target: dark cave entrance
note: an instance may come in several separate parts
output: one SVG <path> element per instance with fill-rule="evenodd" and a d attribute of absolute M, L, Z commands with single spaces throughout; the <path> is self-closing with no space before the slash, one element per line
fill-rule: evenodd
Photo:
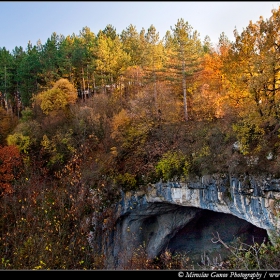
<path fill-rule="evenodd" d="M 191 221 L 175 234 L 169 241 L 166 248 L 172 252 L 172 254 L 186 254 L 194 263 L 198 263 L 206 257 L 208 257 L 211 261 L 217 259 L 223 259 L 229 255 L 229 251 L 220 243 L 214 243 L 210 240 L 214 237 L 213 234 L 219 233 L 220 238 L 226 243 L 233 246 L 237 239 L 246 244 L 250 245 L 257 243 L 268 242 L 269 238 L 266 230 L 255 226 L 252 224 L 244 220 L 230 214 L 220 213 L 207 210 L 203 210 L 196 214 L 196 218 Z"/>

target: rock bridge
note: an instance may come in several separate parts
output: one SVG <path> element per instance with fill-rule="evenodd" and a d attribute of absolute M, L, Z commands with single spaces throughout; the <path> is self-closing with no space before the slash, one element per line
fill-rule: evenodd
<path fill-rule="evenodd" d="M 223 249 L 221 244 L 211 242 L 214 233 L 218 233 L 222 240 L 226 242 L 231 242 L 237 237 L 242 237 L 245 243 L 260 242 L 268 240 L 273 243 L 279 235 L 280 229 L 279 213 L 280 185 L 280 179 L 266 178 L 260 178 L 245 176 L 238 178 L 227 176 L 205 176 L 192 182 L 159 182 L 155 184 L 151 184 L 143 191 L 124 193 L 116 209 L 117 221 L 113 232 L 106 248 L 108 264 L 108 268 L 120 267 L 131 257 L 133 252 L 141 245 L 149 258 L 155 257 L 168 248 L 173 253 L 183 253 L 192 254 L 198 258 L 202 253 L 217 256 Z"/>

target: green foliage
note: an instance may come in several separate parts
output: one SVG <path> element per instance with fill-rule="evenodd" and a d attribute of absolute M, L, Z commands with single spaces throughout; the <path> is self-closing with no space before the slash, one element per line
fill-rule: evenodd
<path fill-rule="evenodd" d="M 39 146 L 41 134 L 41 127 L 39 123 L 35 120 L 30 120 L 29 121 L 25 121 L 25 122 L 21 121 L 14 130 L 12 134 L 8 135 L 7 140 L 8 145 L 16 145 L 19 149 L 20 151 L 24 153 L 28 153 L 32 150 L 36 150 Z"/>
<path fill-rule="evenodd" d="M 256 124 L 255 123 L 244 120 L 245 121 L 233 124 L 233 130 L 236 134 L 236 136 L 241 146 L 240 152 L 244 155 L 246 155 L 253 151 L 260 151 L 261 147 L 261 140 L 264 134 L 264 130 L 261 128 Z"/>
<path fill-rule="evenodd" d="M 19 85 L 17 89 L 20 93 L 22 102 L 24 106 L 32 106 L 32 97 L 36 94 L 41 91 L 41 86 L 43 86 L 42 71 L 43 66 L 40 62 L 40 55 L 39 51 L 36 46 L 32 46 L 30 42 L 28 45 L 27 52 L 20 52 L 15 59 L 18 63 L 17 68 L 16 83 Z M 20 57 L 20 59 L 17 58 Z"/>
<path fill-rule="evenodd" d="M 52 166 L 61 164 L 66 162 L 66 161 L 75 151 L 75 149 L 72 142 L 72 130 L 70 130 L 65 133 L 59 131 L 49 139 L 47 135 L 44 135 L 41 142 L 41 146 L 43 147 L 44 151 L 48 156 L 48 162 L 47 166 L 52 167 Z"/>
<path fill-rule="evenodd" d="M 173 152 L 169 151 L 163 155 L 161 159 L 157 164 L 155 168 L 156 170 L 157 175 L 164 180 L 170 180 L 172 179 L 176 176 L 180 178 L 180 176 L 185 175 L 183 176 L 188 176 L 189 167 L 190 167 L 188 160 L 187 162 L 187 157 L 181 151 L 177 151 Z"/>
<path fill-rule="evenodd" d="M 122 43 L 117 35 L 114 38 L 108 37 L 101 31 L 98 35 L 97 55 L 96 64 L 96 69 L 101 77 L 103 87 L 106 84 L 111 84 L 117 81 L 117 79 L 120 75 L 126 68 L 129 65 L 130 57 L 122 48 Z"/>
<path fill-rule="evenodd" d="M 124 190 L 127 191 L 135 189 L 137 181 L 136 182 L 135 175 L 127 173 L 123 173 L 125 174 L 118 174 L 115 179 L 115 184 L 120 187 Z"/>
<path fill-rule="evenodd" d="M 34 118 L 34 114 L 33 110 L 29 107 L 26 107 L 25 109 L 21 111 L 22 117 L 21 115 L 20 121 L 22 122 L 26 122 L 30 121 Z"/>

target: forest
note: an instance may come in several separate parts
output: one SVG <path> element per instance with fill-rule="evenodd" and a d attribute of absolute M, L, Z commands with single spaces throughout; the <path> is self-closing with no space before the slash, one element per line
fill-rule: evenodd
<path fill-rule="evenodd" d="M 64 269 L 89 270 L 104 269 L 104 255 L 100 245 L 107 237 L 114 224 L 114 207 L 122 192 L 144 189 L 147 184 L 165 180 L 188 180 L 215 173 L 236 175 L 247 174 L 280 177 L 280 8 L 272 10 L 271 17 L 252 22 L 241 32 L 234 30 L 235 39 L 232 43 L 223 32 L 215 46 L 207 35 L 202 41 L 199 34 L 188 22 L 180 18 L 161 40 L 154 25 L 139 32 L 132 24 L 119 33 L 109 24 L 95 35 L 88 26 L 81 29 L 80 33 L 64 36 L 53 33 L 44 45 L 39 41 L 34 46 L 29 42 L 25 50 L 20 45 L 11 52 L 0 47 L 0 242 L 0 269 L 8 270 L 13 269 L 41 270 Z M 245 251 L 240 251 L 224 263 L 225 269 L 280 269 L 279 254 L 279 246 L 262 244 L 261 248 L 252 247 Z M 167 269 L 182 268 L 182 260 L 168 254 L 156 260 L 147 260 L 145 254 L 138 251 L 126 269 Z M 89 232 L 95 237 L 96 243 L 88 243 Z"/>

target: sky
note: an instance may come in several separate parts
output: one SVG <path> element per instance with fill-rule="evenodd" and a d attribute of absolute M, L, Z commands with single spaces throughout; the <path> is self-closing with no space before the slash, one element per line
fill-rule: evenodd
<path fill-rule="evenodd" d="M 131 24 L 135 27 L 139 33 L 143 27 L 146 32 L 151 25 L 155 27 L 161 38 L 163 38 L 166 32 L 176 25 L 177 21 L 181 18 L 200 34 L 200 38 L 203 42 L 205 36 L 209 36 L 213 44 L 217 43 L 220 36 L 223 31 L 230 41 L 234 41 L 234 37 L 233 32 L 235 27 L 240 34 L 248 25 L 251 19 L 253 23 L 258 21 L 261 15 L 264 19 L 270 18 L 272 14 L 271 9 L 278 9 L 280 5 L 280 1 L 161 1 L 49 1 L 0 1 L 0 48 L 4 47 L 11 52 L 16 47 L 22 47 L 25 51 L 29 41 L 35 46 L 39 39 L 43 45 L 54 31 L 57 34 L 66 36 L 74 34 L 79 35 L 80 31 L 85 27 L 89 27 L 92 33 L 97 34 L 100 30 L 104 30 L 108 24 L 113 25 L 118 35 Z"/>

